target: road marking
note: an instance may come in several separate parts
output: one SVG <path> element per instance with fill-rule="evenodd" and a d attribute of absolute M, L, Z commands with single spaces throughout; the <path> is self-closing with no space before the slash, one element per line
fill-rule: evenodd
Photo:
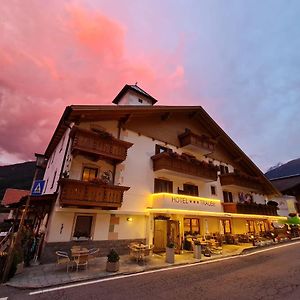
<path fill-rule="evenodd" d="M 170 270 L 181 269 L 201 265 L 219 262 L 222 261 L 240 258 L 254 255 L 260 253 L 267 252 L 276 249 L 291 246 L 300 243 L 300 240 L 291 244 L 287 244 L 281 245 L 275 247 L 259 250 L 249 253 L 233 256 L 225 257 L 217 259 L 183 265 L 163 268 L 155 270 L 143 271 L 142 272 L 125 275 L 119 275 L 111 277 L 94 280 L 86 282 L 77 283 L 68 285 L 45 289 L 29 293 L 30 296 L 40 294 L 61 290 L 66 289 L 98 283 L 110 281 L 132 277 L 140 276 L 142 275 L 155 273 L 162 272 Z M 2 299 L 7 299 L 6 297 Z"/>
<path fill-rule="evenodd" d="M 0 298 L 0 300 L 7 300 L 9 298 L 7 297 L 4 297 Z"/>

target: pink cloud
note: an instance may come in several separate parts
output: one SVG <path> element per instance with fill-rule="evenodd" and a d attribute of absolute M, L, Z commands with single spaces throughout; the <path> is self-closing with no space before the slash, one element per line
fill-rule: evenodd
<path fill-rule="evenodd" d="M 57 0 L 51 1 L 46 6 L 40 1 L 22 1 L 12 0 L 1 4 L 0 9 L 1 20 L 0 35 L 0 107 L 1 114 L 0 125 L 0 162 L 9 161 L 4 157 L 15 157 L 16 161 L 31 159 L 34 152 L 43 152 L 47 145 L 65 106 L 72 104 L 110 104 L 112 100 L 125 83 L 132 83 L 137 82 L 156 98 L 163 100 L 159 103 L 166 104 L 173 94 L 184 96 L 185 81 L 181 50 L 175 49 L 173 53 L 156 53 L 149 48 L 149 53 L 139 53 L 138 46 L 131 45 L 130 52 L 126 47 L 126 26 L 99 11 L 91 11 L 83 5 L 79 6 L 69 1 L 65 4 Z M 178 47 L 182 49 L 182 44 Z M 133 54 L 132 49 L 136 49 Z"/>

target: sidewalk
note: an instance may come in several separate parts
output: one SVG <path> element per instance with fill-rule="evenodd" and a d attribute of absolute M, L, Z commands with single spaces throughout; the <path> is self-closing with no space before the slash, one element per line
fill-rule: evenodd
<path fill-rule="evenodd" d="M 24 268 L 24 271 L 20 274 L 16 275 L 7 282 L 6 285 L 18 288 L 41 288 L 71 283 L 120 275 L 142 272 L 149 270 L 160 269 L 176 265 L 191 264 L 198 262 L 216 259 L 222 257 L 238 255 L 244 250 L 253 248 L 252 244 L 245 244 L 241 245 L 223 245 L 223 253 L 220 255 L 213 255 L 210 257 L 206 257 L 202 255 L 202 259 L 193 259 L 193 252 L 184 252 L 181 254 L 175 255 L 175 264 L 169 264 L 165 262 L 165 254 L 160 255 L 155 254 L 145 261 L 145 263 L 138 263 L 130 257 L 126 255 L 120 257 L 120 270 L 115 273 L 110 273 L 105 271 L 106 265 L 106 257 L 100 257 L 90 261 L 89 265 L 87 270 L 72 271 L 66 272 L 66 266 L 58 266 L 54 263 L 35 266 Z"/>

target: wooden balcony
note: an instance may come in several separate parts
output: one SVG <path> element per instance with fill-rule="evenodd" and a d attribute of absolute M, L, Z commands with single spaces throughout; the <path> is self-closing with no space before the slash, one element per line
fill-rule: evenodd
<path fill-rule="evenodd" d="M 277 208 L 273 206 L 264 204 L 259 204 L 251 203 L 247 204 L 243 203 L 222 203 L 224 210 L 224 212 L 229 213 L 247 214 L 262 215 L 266 215 L 277 216 Z"/>
<path fill-rule="evenodd" d="M 66 179 L 61 179 L 59 183 L 61 187 L 60 205 L 65 206 L 93 207 L 105 209 L 116 209 L 121 207 L 123 199 L 123 193 L 129 189 L 129 187 L 119 186 L 82 181 L 78 180 Z"/>
<path fill-rule="evenodd" d="M 180 142 L 180 146 L 186 148 L 184 149 L 189 149 L 194 150 L 203 155 L 206 155 L 212 153 L 215 149 L 216 141 L 204 135 L 200 136 L 190 131 L 192 130 L 186 129 L 184 133 L 180 134 L 178 137 Z"/>
<path fill-rule="evenodd" d="M 247 188 L 251 190 L 263 193 L 264 191 L 263 187 L 259 179 L 259 178 L 239 173 L 235 172 L 231 172 L 233 173 L 229 173 L 220 175 L 220 180 L 222 187 L 226 186 L 228 187 L 232 186 L 241 187 Z"/>
<path fill-rule="evenodd" d="M 184 155 L 179 155 L 175 153 L 163 152 L 158 154 L 151 157 L 153 164 L 153 171 L 159 171 L 170 172 L 174 175 L 184 176 L 186 175 L 194 177 L 199 179 L 200 178 L 206 182 L 213 181 L 217 181 L 217 172 L 218 168 L 215 166 L 202 161 L 196 159 L 192 159 Z"/>
<path fill-rule="evenodd" d="M 73 127 L 71 133 L 71 137 L 73 137 L 73 141 L 71 149 L 73 155 L 81 154 L 86 155 L 90 157 L 96 161 L 100 159 L 104 159 L 110 161 L 118 163 L 124 161 L 127 155 L 127 149 L 131 147 L 133 144 L 128 142 L 117 139 L 112 136 L 106 132 L 95 132 L 90 130 L 82 129 L 78 127 Z"/>

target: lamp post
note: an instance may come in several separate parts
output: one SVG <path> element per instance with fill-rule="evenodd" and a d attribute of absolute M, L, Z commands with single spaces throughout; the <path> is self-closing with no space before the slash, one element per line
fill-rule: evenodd
<path fill-rule="evenodd" d="M 33 177 L 30 192 L 26 199 L 26 202 L 25 207 L 22 212 L 22 214 L 17 233 L 16 234 L 15 239 L 13 239 L 9 249 L 8 252 L 7 258 L 2 277 L 2 282 L 4 282 L 8 279 L 8 275 L 12 264 L 14 251 L 16 246 L 21 238 L 21 235 L 22 229 L 24 225 L 30 202 L 32 190 L 38 173 L 39 169 L 43 169 L 45 166 L 45 156 L 41 154 L 35 153 L 36 160 L 34 176 Z"/>

